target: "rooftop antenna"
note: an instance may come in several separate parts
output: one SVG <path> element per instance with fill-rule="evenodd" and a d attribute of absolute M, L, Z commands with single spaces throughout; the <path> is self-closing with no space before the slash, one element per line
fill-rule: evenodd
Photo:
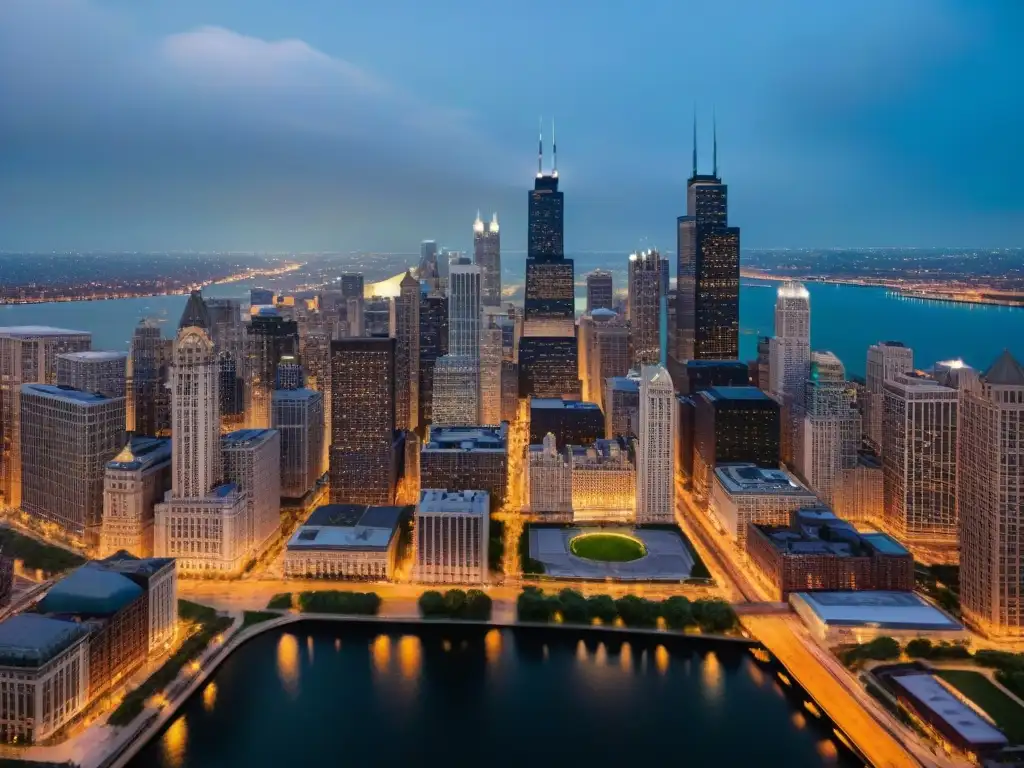
<path fill-rule="evenodd" d="M 696 110 L 694 105 L 693 126 L 693 138 L 692 161 L 692 177 L 697 177 L 697 131 Z"/>
<path fill-rule="evenodd" d="M 552 140 L 553 162 L 553 176 L 558 176 L 557 167 L 557 146 L 555 136 L 555 122 L 552 118 Z"/>
<path fill-rule="evenodd" d="M 542 117 L 539 117 L 538 126 L 539 124 L 538 149 L 538 176 L 542 176 L 542 160 L 543 156 L 542 141 Z"/>
<path fill-rule="evenodd" d="M 717 133 L 716 114 L 713 108 L 713 176 L 717 178 L 718 177 L 717 156 Z"/>

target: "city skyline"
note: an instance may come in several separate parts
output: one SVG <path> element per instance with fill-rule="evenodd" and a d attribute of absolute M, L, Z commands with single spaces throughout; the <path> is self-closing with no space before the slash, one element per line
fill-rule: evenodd
<path fill-rule="evenodd" d="M 478 209 L 499 212 L 508 253 L 526 249 L 519 181 L 530 166 L 537 116 L 556 117 L 563 148 L 560 171 L 573 199 L 565 214 L 574 250 L 633 250 L 646 243 L 667 250 L 685 189 L 690 125 L 696 105 L 704 167 L 709 159 L 712 113 L 717 115 L 720 167 L 735 188 L 731 204 L 750 247 L 909 245 L 1011 246 L 1022 240 L 1018 155 L 1006 150 L 1024 115 L 1015 103 L 1000 96 L 1019 56 L 1007 36 L 1021 10 L 1005 3 L 975 7 L 953 2 L 921 12 L 878 2 L 838 8 L 797 2 L 786 26 L 754 8 L 737 17 L 726 10 L 657 2 L 634 14 L 545 9 L 545 29 L 558 41 L 543 64 L 516 56 L 512 42 L 532 25 L 529 11 L 494 10 L 486 50 L 465 25 L 472 15 L 456 3 L 425 18 L 411 2 L 394 3 L 408 23 L 383 25 L 381 8 L 351 11 L 336 25 L 329 8 L 316 1 L 289 15 L 259 1 L 242 14 L 226 3 L 176 3 L 174 9 L 148 9 L 112 0 L 11 0 L 0 12 L 0 51 L 0 95 L 11 108 L 0 117 L 0 143 L 14 160 L 0 176 L 0 194 L 12 201 L 0 216 L 3 250 L 412 250 L 424 235 L 462 244 L 466 217 Z M 681 62 L 670 56 L 668 31 L 685 22 L 723 30 L 728 56 L 712 84 L 695 73 L 710 44 L 697 35 Z M 461 30 L 475 65 L 430 55 L 432 29 Z M 608 47 L 622 51 L 618 87 L 596 93 L 581 72 L 606 72 Z M 966 168 L 977 183 L 965 187 L 943 183 Z M 53 13 L 62 14 L 74 37 L 51 27 Z M 38 53 L 58 46 L 66 53 L 57 61 Z M 385 28 L 393 45 L 370 45 Z M 897 29 L 914 28 L 912 43 Z M 933 111 L 945 119 L 921 121 Z"/>

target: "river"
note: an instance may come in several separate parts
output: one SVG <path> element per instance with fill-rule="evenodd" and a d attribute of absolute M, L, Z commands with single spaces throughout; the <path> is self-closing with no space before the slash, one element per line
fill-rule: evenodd
<path fill-rule="evenodd" d="M 860 765 L 831 735 L 830 729 L 810 715 L 743 646 L 675 637 L 627 636 L 547 628 L 488 629 L 481 627 L 410 626 L 406 628 L 310 622 L 262 634 L 237 650 L 187 703 L 167 728 L 138 754 L 130 768 L 266 768 L 282 766 L 385 765 L 490 767 L 667 765 L 801 768 Z"/>
<path fill-rule="evenodd" d="M 985 369 L 1005 347 L 1024 361 L 1024 308 L 944 302 L 907 298 L 882 288 L 814 283 L 807 285 L 811 295 L 813 348 L 833 351 L 845 364 L 848 374 L 864 375 L 867 346 L 882 340 L 900 340 L 914 349 L 916 366 L 926 368 L 940 360 L 961 358 L 973 366 Z M 165 334 L 172 334 L 185 303 L 185 296 L 163 296 L 133 299 L 0 306 L 0 326 L 40 324 L 91 331 L 94 349 L 127 349 L 134 326 L 143 316 L 155 316 L 164 321 Z M 756 357 L 757 337 L 773 332 L 776 283 L 744 279 L 741 286 L 741 358 L 747 361 Z M 248 299 L 249 282 L 210 286 L 205 295 Z M 577 287 L 577 309 L 585 308 L 585 289 Z"/>

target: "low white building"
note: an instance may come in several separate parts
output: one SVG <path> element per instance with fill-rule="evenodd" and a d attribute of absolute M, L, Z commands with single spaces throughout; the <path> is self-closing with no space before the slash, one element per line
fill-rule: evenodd
<path fill-rule="evenodd" d="M 415 519 L 415 562 L 413 572 L 413 580 L 424 583 L 459 584 L 483 584 L 488 576 L 489 494 L 481 490 L 451 491 L 427 489 L 421 491 Z"/>
<path fill-rule="evenodd" d="M 285 577 L 294 578 L 327 578 L 377 580 L 385 581 L 392 578 L 397 562 L 401 523 L 411 514 L 411 507 L 393 506 L 371 506 L 348 504 L 329 504 L 318 507 L 292 536 L 286 547 L 284 566 Z"/>
<path fill-rule="evenodd" d="M 0 742 L 15 744 L 39 743 L 63 727 L 83 710 L 88 701 L 89 689 L 89 629 L 81 623 L 56 619 L 32 613 L 21 613 L 0 622 L 0 700 L 5 704 L 0 709 Z"/>
<path fill-rule="evenodd" d="M 248 494 L 242 491 L 232 482 L 215 487 L 207 496 L 195 498 L 176 498 L 169 492 L 163 502 L 155 506 L 154 556 L 177 558 L 180 573 L 197 576 L 233 575 L 241 573 L 251 553 L 251 529 L 248 512 Z"/>
<path fill-rule="evenodd" d="M 728 463 L 718 465 L 714 470 L 709 510 L 720 526 L 740 548 L 744 548 L 749 523 L 776 525 L 783 525 L 789 522 L 791 512 L 801 508 L 820 505 L 818 498 L 792 475 L 783 470 L 762 468 L 752 463 Z"/>
<path fill-rule="evenodd" d="M 969 639 L 970 635 L 963 626 L 947 614 L 912 592 L 892 591 L 844 591 L 840 592 L 802 592 L 790 594 L 789 602 L 812 634 L 828 645 L 865 643 L 881 636 L 892 637 L 902 643 L 921 637 L 937 642 L 955 642 Z"/>

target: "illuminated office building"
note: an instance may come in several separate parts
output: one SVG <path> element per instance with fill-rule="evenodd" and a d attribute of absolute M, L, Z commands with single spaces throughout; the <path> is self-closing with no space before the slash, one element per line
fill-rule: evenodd
<path fill-rule="evenodd" d="M 431 427 L 427 441 L 423 444 L 420 454 L 420 489 L 445 489 L 451 491 L 481 490 L 488 491 L 493 508 L 498 509 L 505 503 L 508 482 L 507 423 L 499 426 L 457 427 Z"/>
<path fill-rule="evenodd" d="M 153 554 L 155 506 L 162 500 L 171 486 L 171 441 L 165 438 L 133 437 L 128 440 L 122 449 L 105 467 L 103 486 L 103 510 L 99 546 L 99 557 L 108 557 L 120 551 L 125 551 L 138 557 L 149 557 Z"/>
<path fill-rule="evenodd" d="M 135 434 L 153 436 L 166 436 L 170 434 L 171 422 L 171 396 L 169 386 L 169 372 L 173 349 L 173 340 L 163 338 L 161 328 L 153 318 L 143 318 L 134 331 L 130 347 L 129 370 L 127 384 L 129 401 L 127 405 L 127 428 Z"/>
<path fill-rule="evenodd" d="M 959 442 L 957 483 L 959 510 L 960 576 L 960 598 L 963 615 L 969 624 L 988 636 L 1019 639 L 1024 636 L 1024 470 L 1024 368 L 1005 350 L 982 375 L 972 370 L 963 376 L 959 404 Z"/>
<path fill-rule="evenodd" d="M 605 418 L 606 428 L 605 437 L 610 438 L 622 437 L 632 441 L 639 433 L 639 375 L 609 377 L 605 382 Z"/>
<path fill-rule="evenodd" d="M 57 384 L 89 392 L 95 392 L 114 398 L 126 397 L 127 353 L 112 351 L 80 351 L 57 355 Z"/>
<path fill-rule="evenodd" d="M 613 277 L 611 272 L 603 269 L 597 269 L 586 276 L 587 301 L 586 312 L 590 313 L 597 309 L 614 309 Z"/>
<path fill-rule="evenodd" d="M 601 438 L 605 432 L 605 423 L 604 416 L 599 407 L 594 403 L 554 398 L 531 398 L 529 405 L 530 410 L 529 439 L 531 444 L 540 444 L 546 435 L 552 433 L 560 450 L 567 445 L 588 445 Z"/>
<path fill-rule="evenodd" d="M 485 584 L 488 578 L 489 502 L 487 491 L 478 490 L 451 491 L 443 489 L 425 489 L 421 491 L 415 514 L 415 555 L 413 569 L 413 580 L 422 583 L 453 584 Z"/>
<path fill-rule="evenodd" d="M 501 276 L 500 235 L 497 214 L 493 214 L 491 221 L 487 225 L 482 221 L 478 212 L 473 228 L 474 236 L 474 263 L 480 267 L 482 276 L 481 295 L 481 303 L 486 306 L 500 306 L 502 295 Z"/>
<path fill-rule="evenodd" d="M 628 317 L 630 326 L 633 367 L 658 364 L 661 360 L 661 339 L 662 261 L 657 250 L 648 250 L 629 255 L 628 270 Z"/>
<path fill-rule="evenodd" d="M 249 528 L 246 538 L 246 547 L 253 552 L 261 552 L 279 531 L 281 522 L 280 514 L 282 451 L 280 433 L 275 429 L 241 429 L 221 436 L 221 447 L 225 481 L 236 485 L 247 498 L 246 518 Z M 294 392 L 304 390 L 284 390 Z"/>
<path fill-rule="evenodd" d="M 422 299 L 420 307 L 419 374 L 419 415 L 421 425 L 429 425 L 432 421 L 432 405 L 434 385 L 434 372 L 437 359 L 448 353 L 448 298 L 442 295 L 432 294 Z"/>
<path fill-rule="evenodd" d="M 630 367 L 630 337 L 629 328 L 620 316 L 612 310 L 599 308 L 580 317 L 578 338 L 579 366 L 583 400 L 596 403 L 603 409 L 607 408 L 605 401 L 605 381 L 612 377 L 627 375 Z"/>
<path fill-rule="evenodd" d="M 272 428 L 280 433 L 280 467 L 281 497 L 300 500 L 315 487 L 326 471 L 325 452 L 326 426 L 323 394 L 311 389 L 301 388 L 289 390 L 275 390 L 272 400 Z"/>
<path fill-rule="evenodd" d="M 296 321 L 284 319 L 276 308 L 264 308 L 251 318 L 247 331 L 246 344 L 246 424 L 252 428 L 269 428 L 271 399 L 275 387 L 278 365 L 282 357 L 298 355 L 298 327 Z"/>
<path fill-rule="evenodd" d="M 898 341 L 884 341 L 870 346 L 867 353 L 866 374 L 866 396 L 864 404 L 864 426 L 868 442 L 876 453 L 881 453 L 883 443 L 884 405 L 884 382 L 898 374 L 906 373 L 914 369 L 913 350 Z"/>
<path fill-rule="evenodd" d="M 636 519 L 638 523 L 672 523 L 675 519 L 675 482 L 674 478 L 677 419 L 676 402 L 672 380 L 666 368 L 660 365 L 645 365 L 641 370 L 639 390 L 640 406 L 636 480 Z"/>
<path fill-rule="evenodd" d="M 400 283 L 400 294 L 395 303 L 396 327 L 396 353 L 395 372 L 396 422 L 397 428 L 407 430 L 416 428 L 419 423 L 419 406 L 420 304 L 421 289 L 419 281 L 407 272 Z"/>
<path fill-rule="evenodd" d="M 479 383 L 480 393 L 480 424 L 495 425 L 502 421 L 502 365 L 504 361 L 502 328 L 489 324 L 481 333 L 481 339 L 479 363 L 480 379 Z"/>

